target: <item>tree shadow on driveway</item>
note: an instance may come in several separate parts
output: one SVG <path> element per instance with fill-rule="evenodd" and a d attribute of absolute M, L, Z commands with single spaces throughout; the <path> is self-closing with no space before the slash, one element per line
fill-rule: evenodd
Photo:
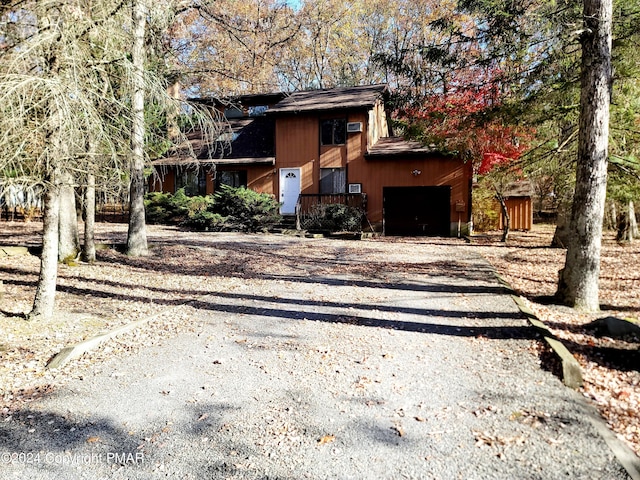
<path fill-rule="evenodd" d="M 206 293 L 202 291 L 178 291 L 154 287 L 145 287 L 160 294 L 157 298 L 127 294 L 133 286 L 123 282 L 92 280 L 84 280 L 98 285 L 107 283 L 121 288 L 122 294 L 117 297 L 126 301 L 152 302 L 160 306 L 175 306 L 185 303 L 202 310 L 296 320 L 302 319 L 332 323 L 342 323 L 432 334 L 500 339 L 514 338 L 527 339 L 537 338 L 535 331 L 525 323 L 521 325 L 481 326 L 446 325 L 425 321 L 430 318 L 506 321 L 523 319 L 522 315 L 516 312 L 431 309 L 398 305 L 366 304 L 288 298 L 226 292 Z M 382 288 L 392 290 L 406 290 L 433 293 L 505 295 L 506 289 L 502 286 L 431 284 L 382 284 L 365 280 L 350 279 L 266 276 L 269 280 L 309 283 L 331 286 L 345 286 L 361 288 Z M 89 296 L 114 299 L 114 294 L 97 288 L 82 288 L 60 284 L 59 291 L 85 298 Z M 419 320 L 397 320 L 376 318 L 370 315 L 362 315 L 357 311 L 370 311 L 423 317 Z M 179 293 L 183 296 L 195 294 L 196 298 L 191 300 L 177 300 L 168 298 L 162 293 Z M 248 306 L 250 302 L 261 302 L 294 306 L 299 308 L 276 308 L 264 305 Z M 319 308 L 331 308 L 344 309 L 345 313 L 318 312 Z M 220 302 L 216 299 L 224 299 L 243 304 L 229 304 Z M 14 281 L 15 284 L 33 285 L 31 281 Z M 25 273 L 18 270 L 11 273 Z"/>
<path fill-rule="evenodd" d="M 422 333 L 453 336 L 458 337 L 483 337 L 491 339 L 528 339 L 539 338 L 534 329 L 521 320 L 519 325 L 487 326 L 474 326 L 438 324 L 427 321 L 392 320 L 360 315 L 331 313 L 314 311 L 302 308 L 294 310 L 290 309 L 272 308 L 235 305 L 225 305 L 213 302 L 193 301 L 192 304 L 196 309 L 261 317 L 271 317 L 289 320 L 304 320 L 331 323 L 338 323 Z M 426 319 L 435 317 L 447 319 L 454 319 L 471 318 L 469 312 L 461 311 L 439 310 L 420 310 L 420 314 Z M 495 312 L 474 312 L 475 319 L 491 319 L 516 320 L 519 316 L 513 313 Z"/>

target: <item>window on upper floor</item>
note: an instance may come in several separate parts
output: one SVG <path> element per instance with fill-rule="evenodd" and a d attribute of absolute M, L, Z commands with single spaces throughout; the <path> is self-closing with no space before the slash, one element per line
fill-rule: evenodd
<path fill-rule="evenodd" d="M 268 110 L 268 106 L 266 105 L 258 105 L 254 106 L 250 106 L 248 109 L 248 113 L 250 117 L 263 116 L 265 115 Z"/>
<path fill-rule="evenodd" d="M 230 119 L 240 118 L 244 117 L 244 111 L 240 108 L 233 106 L 230 106 L 226 107 L 224 112 L 225 118 Z"/>
<path fill-rule="evenodd" d="M 321 145 L 342 145 L 346 143 L 346 119 L 328 119 L 321 121 Z"/>

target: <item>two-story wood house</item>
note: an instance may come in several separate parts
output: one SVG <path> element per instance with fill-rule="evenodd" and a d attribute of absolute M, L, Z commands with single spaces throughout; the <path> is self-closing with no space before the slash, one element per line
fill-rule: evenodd
<path fill-rule="evenodd" d="M 250 95 L 237 98 L 233 103 L 216 103 L 212 105 L 224 111 L 232 132 L 215 145 L 203 145 L 196 134 L 192 140 L 198 158 L 167 157 L 154 163 L 159 174 L 151 181 L 150 190 L 172 192 L 182 187 L 192 194 L 213 193 L 220 184 L 242 186 L 273 195 L 281 202 L 281 214 L 291 216 L 310 202 L 352 202 L 356 199 L 364 201 L 368 223 L 375 229 L 389 235 L 455 235 L 467 232 L 470 220 L 471 187 L 472 171 L 470 164 L 415 142 L 392 136 L 385 107 L 387 88 L 383 85 L 306 91 L 289 94 Z"/>

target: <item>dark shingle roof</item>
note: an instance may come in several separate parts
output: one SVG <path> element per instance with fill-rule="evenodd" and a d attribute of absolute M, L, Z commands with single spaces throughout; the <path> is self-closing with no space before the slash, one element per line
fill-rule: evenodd
<path fill-rule="evenodd" d="M 503 193 L 503 197 L 532 197 L 535 193 L 533 185 L 529 180 L 522 180 L 520 181 L 514 182 L 507 184 Z"/>
<path fill-rule="evenodd" d="M 221 143 L 217 146 L 216 151 L 212 153 L 214 157 L 230 159 L 249 158 L 272 157 L 275 155 L 275 147 L 274 143 L 275 135 L 275 124 L 274 120 L 266 117 L 254 117 L 252 118 L 245 118 L 233 119 L 228 121 L 234 136 L 230 144 Z"/>
<path fill-rule="evenodd" d="M 220 141 L 208 146 L 203 140 L 201 132 L 197 131 L 192 133 L 188 136 L 195 158 L 189 155 L 188 149 L 184 149 L 164 158 L 154 161 L 153 165 L 188 165 L 197 163 L 202 164 L 254 164 L 258 163 L 275 164 L 275 148 L 274 144 L 275 128 L 275 120 L 265 117 L 244 118 L 234 119 L 228 121 L 233 137 Z"/>
<path fill-rule="evenodd" d="M 370 108 L 375 105 L 378 100 L 383 98 L 387 91 L 386 85 L 369 85 L 371 86 L 350 87 L 294 92 L 269 109 L 269 114 L 297 113 L 301 112 L 337 110 L 360 108 Z"/>
<path fill-rule="evenodd" d="M 217 107 L 249 106 L 264 105 L 273 106 L 288 95 L 283 92 L 277 92 L 275 93 L 249 94 L 232 96 L 217 98 L 219 97 L 210 97 L 190 98 L 189 101 L 192 102 Z"/>
<path fill-rule="evenodd" d="M 411 140 L 407 140 L 402 137 L 382 137 L 371 147 L 366 155 L 367 158 L 378 158 L 396 156 L 419 155 L 423 156 L 427 154 L 431 154 L 438 153 L 438 150 L 433 147 L 424 145 L 417 141 Z"/>

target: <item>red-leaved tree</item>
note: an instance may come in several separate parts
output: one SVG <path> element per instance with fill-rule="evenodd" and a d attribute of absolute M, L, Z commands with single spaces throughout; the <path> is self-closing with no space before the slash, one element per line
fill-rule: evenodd
<path fill-rule="evenodd" d="M 503 194 L 507 183 L 521 178 L 522 174 L 518 161 L 524 152 L 528 150 L 535 134 L 534 129 L 509 123 L 501 108 L 507 93 L 501 79 L 500 71 L 496 69 L 484 70 L 474 68 L 457 72 L 447 85 L 444 91 L 435 93 L 397 112 L 397 118 L 407 126 L 407 132 L 410 137 L 421 140 L 424 144 L 433 145 L 445 153 L 455 155 L 473 163 L 473 171 L 482 177 L 495 191 L 495 196 L 501 206 L 504 226 L 503 241 L 507 241 L 510 225 L 510 221 Z"/>
<path fill-rule="evenodd" d="M 528 148 L 534 132 L 528 128 L 510 124 L 498 113 L 505 95 L 498 70 L 482 70 L 475 68 L 458 72 L 448 83 L 445 91 L 432 94 L 397 112 L 398 119 L 406 123 L 408 134 L 426 144 L 432 144 L 447 153 L 451 153 L 473 162 L 475 174 L 485 175 L 498 166 L 507 166 L 517 160 Z"/>

